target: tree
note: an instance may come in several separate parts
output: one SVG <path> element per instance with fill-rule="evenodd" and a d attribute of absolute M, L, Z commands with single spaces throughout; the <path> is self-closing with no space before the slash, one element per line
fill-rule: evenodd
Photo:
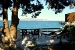
<path fill-rule="evenodd" d="M 75 0 L 46 0 L 46 5 L 48 3 L 49 4 L 48 9 L 50 9 L 50 8 L 55 10 L 55 14 L 60 13 L 62 12 L 65 7 L 70 6 L 71 9 L 74 8 L 75 4 Z"/>
<path fill-rule="evenodd" d="M 6 36 L 4 37 L 5 39 L 7 42 L 8 40 L 6 40 L 7 38 L 9 39 L 10 38 L 9 35 L 10 37 L 9 32 L 8 20 L 8 16 L 7 11 L 8 7 L 12 6 L 11 5 L 11 1 L 9 0 L 8 1 L 4 0 L 5 1 L 1 0 L 0 1 L 0 10 L 2 7 L 2 13 L 0 15 L 3 15 L 3 28 L 2 33 Z"/>
<path fill-rule="evenodd" d="M 18 9 L 21 8 L 23 9 L 23 13 L 22 14 L 32 13 L 32 12 L 35 12 L 38 11 L 44 8 L 43 7 L 42 4 L 40 4 L 38 0 L 36 5 L 34 4 L 29 3 L 34 0 L 27 0 L 27 1 L 24 1 L 24 0 L 0 0 L 1 2 L 0 2 L 1 7 L 3 9 L 3 12 L 0 14 L 3 15 L 3 24 L 5 25 L 3 26 L 3 33 L 5 37 L 4 37 L 5 43 L 8 43 L 9 44 L 8 47 L 12 48 L 12 47 L 14 47 L 14 45 L 16 40 L 17 27 L 19 23 L 19 18 L 18 18 Z M 12 21 L 11 21 L 11 26 L 10 26 L 10 29 L 8 28 L 8 16 L 7 16 L 7 10 L 11 6 L 14 8 L 12 9 Z M 38 16 L 40 13 L 37 12 L 35 16 Z M 33 16 L 34 17 L 34 16 Z M 7 40 L 6 39 L 7 39 Z M 9 43 L 8 43 L 9 42 Z M 11 50 L 11 49 L 10 50 Z"/>
<path fill-rule="evenodd" d="M 75 50 L 75 22 L 69 22 L 65 23 L 65 24 L 61 33 L 59 34 L 63 37 L 66 37 L 66 39 L 69 43 L 70 44 L 69 47 L 70 45 L 70 50 Z"/>

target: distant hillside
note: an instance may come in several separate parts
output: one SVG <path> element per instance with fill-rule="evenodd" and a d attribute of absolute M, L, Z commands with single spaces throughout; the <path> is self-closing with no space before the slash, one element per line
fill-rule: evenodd
<path fill-rule="evenodd" d="M 26 18 L 24 19 L 19 19 L 22 21 L 49 21 L 47 19 L 43 19 L 31 18 Z"/>

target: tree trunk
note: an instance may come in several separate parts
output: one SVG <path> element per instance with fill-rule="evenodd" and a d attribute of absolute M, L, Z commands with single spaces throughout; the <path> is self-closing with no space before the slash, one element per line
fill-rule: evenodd
<path fill-rule="evenodd" d="M 7 44 L 8 50 L 16 50 L 16 43 L 15 42 L 16 42 L 16 39 L 17 37 L 16 36 L 17 35 L 17 27 L 19 23 L 19 18 L 18 18 L 18 6 L 19 4 L 18 4 L 18 0 L 15 0 L 14 6 L 12 11 L 12 21 L 11 21 L 10 31 L 8 26 L 8 16 L 7 16 L 7 9 L 3 7 L 3 29 L 2 31 L 4 35 L 3 42 Z M 5 45 L 5 44 L 4 44 Z M 5 47 L 4 47 L 5 48 Z M 5 49 L 4 50 L 5 50 Z"/>
<path fill-rule="evenodd" d="M 18 5 L 17 1 L 15 1 L 14 6 L 12 12 L 12 19 L 10 29 L 11 42 L 12 45 L 15 44 L 16 40 L 17 36 L 16 38 L 17 34 L 17 27 L 19 23 L 18 12 Z"/>
<path fill-rule="evenodd" d="M 10 29 L 11 38 L 14 40 L 16 40 L 17 28 L 19 22 L 18 15 L 18 9 L 15 7 L 14 6 L 12 13 L 12 19 Z"/>
<path fill-rule="evenodd" d="M 6 43 L 9 39 L 10 37 L 8 25 L 8 20 L 7 9 L 5 8 L 3 8 L 3 28 L 2 33 L 3 31 L 4 37 L 3 42 Z"/>

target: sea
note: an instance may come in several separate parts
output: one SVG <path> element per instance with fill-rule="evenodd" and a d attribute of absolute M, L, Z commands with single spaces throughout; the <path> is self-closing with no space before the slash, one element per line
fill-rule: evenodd
<path fill-rule="evenodd" d="M 63 26 L 64 25 L 60 24 L 60 21 L 19 21 L 19 23 L 18 28 L 21 29 L 30 29 L 43 28 L 59 28 Z M 3 26 L 3 21 L 0 21 L 0 26 Z M 11 22 L 10 20 L 9 23 L 9 27 L 11 23 Z"/>

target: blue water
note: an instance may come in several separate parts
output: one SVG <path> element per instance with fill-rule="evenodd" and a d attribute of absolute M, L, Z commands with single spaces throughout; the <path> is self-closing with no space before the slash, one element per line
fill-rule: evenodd
<path fill-rule="evenodd" d="M 20 21 L 18 27 L 19 28 L 24 29 L 28 29 L 33 28 L 31 29 L 38 28 L 60 28 L 62 25 L 58 22 L 60 21 Z M 3 22 L 1 20 L 0 22 L 0 26 L 3 26 Z M 10 20 L 9 22 L 9 26 L 11 24 Z"/>

